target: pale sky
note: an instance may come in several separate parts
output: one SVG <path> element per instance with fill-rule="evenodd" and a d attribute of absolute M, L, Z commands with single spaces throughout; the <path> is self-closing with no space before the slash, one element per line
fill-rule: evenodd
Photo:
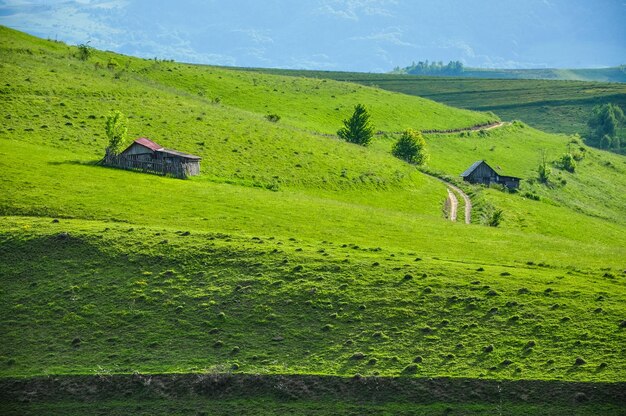
<path fill-rule="evenodd" d="M 440 61 L 461 60 L 467 67 L 534 68 L 548 67 L 569 68 L 614 66 L 626 63 L 626 0 L 294 0 L 40 0 L 0 0 L 0 24 L 45 38 L 58 39 L 72 45 L 87 42 L 98 48 L 143 57 L 155 57 L 193 63 L 238 66 L 381 72 L 422 60 Z"/>

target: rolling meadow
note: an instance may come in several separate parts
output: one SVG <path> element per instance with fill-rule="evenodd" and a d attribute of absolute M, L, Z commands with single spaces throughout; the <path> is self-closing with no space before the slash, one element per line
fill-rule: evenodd
<path fill-rule="evenodd" d="M 520 119 L 495 129 L 425 134 L 430 160 L 421 170 L 392 156 L 391 148 L 401 130 L 462 130 L 499 121 L 496 114 L 457 108 L 427 99 L 349 82 L 141 59 L 98 50 L 82 61 L 77 48 L 0 27 L 0 172 L 0 382 L 11 398 L 0 405 L 7 414 L 84 414 L 93 399 L 45 391 L 45 384 L 83 376 L 107 414 L 201 414 L 211 397 L 212 414 L 254 413 L 345 414 L 526 414 L 540 409 L 556 414 L 620 414 L 623 403 L 626 281 L 626 158 L 589 147 L 569 130 L 552 130 L 494 110 L 503 119 Z M 106 146 L 105 119 L 115 109 L 128 116 L 130 138 L 147 137 L 164 146 L 201 156 L 201 175 L 184 180 L 110 168 L 99 164 Z M 519 192 L 460 183 L 459 174 L 476 160 L 486 160 L 505 174 L 524 178 Z M 366 105 L 378 134 L 369 148 L 344 142 L 335 135 L 356 104 Z M 444 217 L 446 186 L 425 172 L 459 183 L 475 203 L 472 224 L 453 223 Z M 198 392 L 197 379 L 223 387 L 222 394 L 190 394 L 145 382 L 150 376 L 183 377 Z M 413 402 L 410 385 L 430 380 L 453 380 L 450 385 L 423 387 L 434 399 L 420 404 Z M 553 175 L 547 185 L 535 179 L 542 155 L 548 158 Z M 380 391 L 371 401 L 349 386 L 357 381 L 369 388 L 380 380 Z M 562 170 L 556 161 L 565 153 L 577 154 L 576 171 Z M 486 226 L 484 217 L 495 208 L 504 212 L 500 226 Z M 121 386 L 114 395 L 98 383 L 118 378 Z M 39 393 L 26 400 L 20 383 Z M 561 397 L 547 404 L 538 390 Z M 442 392 L 472 386 L 454 398 Z M 529 385 L 528 395 L 515 387 Z"/>

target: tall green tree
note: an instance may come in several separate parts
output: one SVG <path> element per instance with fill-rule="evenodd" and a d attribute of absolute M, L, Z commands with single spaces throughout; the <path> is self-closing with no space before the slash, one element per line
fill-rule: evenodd
<path fill-rule="evenodd" d="M 426 150 L 426 143 L 421 133 L 422 132 L 417 132 L 411 129 L 406 129 L 402 135 L 394 145 L 392 149 L 392 154 L 397 157 L 410 163 L 418 165 L 422 165 L 427 161 L 428 157 Z"/>
<path fill-rule="evenodd" d="M 362 104 L 357 104 L 352 115 L 349 119 L 343 120 L 344 127 L 341 128 L 337 133 L 339 137 L 349 142 L 365 146 L 369 145 L 372 139 L 374 132 L 374 128 L 370 121 L 370 115 Z"/>
<path fill-rule="evenodd" d="M 105 125 L 105 131 L 109 141 L 106 149 L 107 153 L 118 155 L 122 151 L 123 151 L 126 144 L 126 137 L 128 129 L 128 122 L 124 114 L 117 110 L 107 117 Z"/>

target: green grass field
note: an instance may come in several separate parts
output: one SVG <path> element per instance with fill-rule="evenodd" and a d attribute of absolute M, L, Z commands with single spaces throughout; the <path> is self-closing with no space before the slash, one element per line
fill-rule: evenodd
<path fill-rule="evenodd" d="M 356 102 L 367 105 L 378 130 L 466 128 L 498 119 L 493 115 L 448 107 L 423 99 L 354 84 L 146 60 L 98 52 L 86 63 L 76 58 L 76 49 L 0 27 L 1 123 L 0 135 L 0 333 L 0 376 L 4 380 L 42 376 L 185 373 L 282 375 L 379 376 L 415 379 L 446 377 L 480 380 L 537 380 L 598 383 L 626 381 L 624 292 L 626 247 L 626 158 L 586 147 L 575 137 L 545 133 L 519 123 L 487 131 L 428 135 L 429 171 L 455 178 L 475 160 L 485 159 L 506 173 L 526 178 L 518 194 L 466 185 L 478 212 L 471 225 L 451 223 L 441 215 L 447 192 L 443 184 L 390 155 L 393 133 L 380 134 L 369 149 L 343 142 L 333 135 Z M 98 166 L 105 148 L 104 119 L 115 108 L 129 115 L 131 137 L 147 136 L 160 144 L 202 156 L 202 174 L 187 181 Z M 542 150 L 553 161 L 569 149 L 585 154 L 573 174 L 554 167 L 551 186 L 534 181 Z M 373 414 L 445 411 L 446 401 L 413 408 L 391 402 L 363 409 Z M 168 412 L 157 402 L 135 397 L 127 402 L 116 396 L 108 400 L 111 414 L 139 405 L 148 413 Z M 80 401 L 33 403 L 27 412 L 82 413 Z M 497 228 L 481 225 L 480 212 L 488 207 L 504 209 L 504 222 Z M 313 412 L 317 402 L 287 405 L 281 399 L 266 412 Z M 463 414 L 490 412 L 493 404 L 467 403 Z M 245 397 L 236 396 L 223 404 L 241 403 L 242 413 L 251 409 Z M 511 414 L 523 414 L 530 407 L 516 403 Z M 264 119 L 269 112 L 282 116 L 277 124 Z M 344 402 L 347 412 L 361 412 L 351 401 Z M 200 411 L 202 402 L 189 402 L 189 412 Z M 567 404 L 558 404 L 553 414 L 564 414 Z M 113 69 L 103 68 L 112 58 L 119 64 Z"/>
<path fill-rule="evenodd" d="M 559 80 L 492 79 L 431 77 L 391 74 L 374 74 L 318 71 L 266 70 L 253 69 L 255 71 L 300 77 L 325 78 L 358 83 L 400 93 L 424 97 L 453 106 L 480 111 L 491 111 L 505 120 L 520 120 L 546 132 L 586 135 L 587 131 L 587 122 L 594 106 L 609 103 L 615 103 L 626 109 L 626 84 L 602 82 Z M 626 140 L 626 131 L 621 131 L 620 137 Z"/>

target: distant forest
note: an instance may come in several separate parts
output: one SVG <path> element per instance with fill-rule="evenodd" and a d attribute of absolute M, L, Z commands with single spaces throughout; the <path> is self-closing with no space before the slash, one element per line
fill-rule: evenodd
<path fill-rule="evenodd" d="M 410 66 L 404 68 L 396 67 L 393 72 L 414 75 L 460 75 L 464 70 L 463 62 L 457 61 L 451 61 L 447 64 L 445 64 L 441 61 L 435 62 L 436 61 L 431 62 L 427 61 L 420 61 L 417 63 L 413 62 Z"/>

